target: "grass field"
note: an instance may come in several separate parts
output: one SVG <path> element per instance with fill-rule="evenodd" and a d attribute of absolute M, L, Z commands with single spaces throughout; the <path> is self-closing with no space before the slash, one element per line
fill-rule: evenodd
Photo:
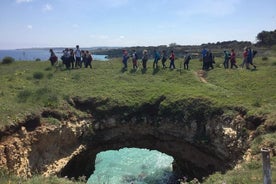
<path fill-rule="evenodd" d="M 148 61 L 148 68 L 145 72 L 141 68 L 141 64 L 139 70 L 132 70 L 132 65 L 130 60 L 128 71 L 122 71 L 122 64 L 120 59 L 113 59 L 109 61 L 93 61 L 93 68 L 83 68 L 79 69 L 65 70 L 59 67 L 51 67 L 49 62 L 15 62 L 11 64 L 0 64 L 0 128 L 9 125 L 17 123 L 23 119 L 27 114 L 39 112 L 44 108 L 49 108 L 66 109 L 70 108 L 66 101 L 72 97 L 79 96 L 83 98 L 94 97 L 100 100 L 108 99 L 105 109 L 117 105 L 125 105 L 138 106 L 145 102 L 155 99 L 162 95 L 166 96 L 166 100 L 161 105 L 165 106 L 170 103 L 185 98 L 204 98 L 209 100 L 219 107 L 242 107 L 248 110 L 249 115 L 265 116 L 272 124 L 276 125 L 276 57 L 270 56 L 266 61 L 259 57 L 255 58 L 256 70 L 236 69 L 229 69 L 225 70 L 222 66 L 223 58 L 216 58 L 215 69 L 202 74 L 206 82 L 203 83 L 197 72 L 201 69 L 201 62 L 196 58 L 190 61 L 190 70 L 183 70 L 183 59 L 176 59 L 177 70 L 161 69 L 161 63 L 159 63 L 159 69 L 154 70 L 152 67 L 152 61 Z M 217 173 L 206 180 L 206 183 L 221 183 L 226 180 L 229 183 L 260 183 L 262 174 L 261 169 L 260 160 L 247 164 L 245 163 L 241 165 L 241 170 L 230 171 L 225 175 Z M 275 141 L 275 132 L 271 132 L 271 136 L 262 135 L 261 140 L 252 143 L 252 149 L 256 149 L 258 155 L 259 145 Z M 275 174 L 276 162 L 275 157 L 273 159 L 273 168 Z M 49 181 L 44 183 L 57 183 Z M 8 182 L 7 178 L 2 183 Z M 25 182 L 36 183 L 33 179 L 33 182 L 27 181 Z M 238 60 L 239 65 L 242 60 Z"/>
<path fill-rule="evenodd" d="M 242 106 L 248 109 L 251 114 L 275 114 L 276 106 L 276 58 L 270 58 L 265 61 L 258 57 L 255 61 L 258 70 L 234 69 L 225 70 L 221 65 L 223 59 L 218 57 L 215 69 L 207 72 L 205 78 L 207 83 L 201 82 L 196 72 L 201 69 L 201 62 L 197 59 L 192 60 L 190 64 L 190 70 L 179 69 L 182 59 L 176 60 L 176 65 L 179 68 L 174 70 L 167 69 L 161 69 L 153 70 L 152 65 L 152 61 L 148 61 L 148 67 L 147 71 L 140 70 L 132 70 L 130 61 L 128 70 L 123 72 L 121 69 L 122 65 L 120 59 L 111 60 L 107 62 L 97 61 L 93 61 L 93 69 L 85 68 L 69 70 L 62 70 L 51 67 L 49 62 L 16 62 L 8 65 L 0 64 L 0 81 L 1 85 L 0 92 L 0 127 L 9 124 L 15 123 L 29 113 L 39 111 L 45 107 L 58 108 L 62 107 L 67 99 L 71 97 L 78 96 L 85 98 L 90 97 L 95 97 L 101 99 L 109 99 L 110 103 L 128 105 L 137 105 L 162 95 L 166 96 L 164 103 L 171 102 L 184 98 L 193 97 L 198 98 L 206 98 L 221 106 Z"/>

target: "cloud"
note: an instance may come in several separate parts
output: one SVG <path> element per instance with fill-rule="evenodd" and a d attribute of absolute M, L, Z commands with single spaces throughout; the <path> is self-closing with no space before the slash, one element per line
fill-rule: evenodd
<path fill-rule="evenodd" d="M 32 2 L 32 0 L 16 0 L 16 3 L 27 3 Z"/>
<path fill-rule="evenodd" d="M 27 29 L 31 30 L 32 28 L 33 30 L 33 26 L 31 25 L 27 25 Z"/>
<path fill-rule="evenodd" d="M 44 13 L 45 12 L 53 10 L 53 8 L 51 4 L 45 4 L 43 8 Z"/>

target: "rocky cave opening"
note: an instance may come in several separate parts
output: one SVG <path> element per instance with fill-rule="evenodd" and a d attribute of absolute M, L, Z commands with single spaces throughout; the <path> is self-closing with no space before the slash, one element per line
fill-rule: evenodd
<path fill-rule="evenodd" d="M 185 176 L 201 179 L 217 171 L 224 172 L 234 167 L 239 159 L 241 159 L 245 151 L 248 147 L 247 134 L 244 130 L 246 126 L 246 122 L 243 118 L 245 112 L 241 109 L 237 108 L 234 112 L 234 116 L 225 115 L 222 109 L 215 107 L 208 101 L 201 99 L 186 99 L 182 101 L 176 102 L 164 108 L 160 105 L 166 98 L 162 96 L 151 102 L 143 104 L 137 108 L 129 107 L 115 107 L 112 109 L 102 111 L 99 107 L 104 106 L 106 102 L 99 103 L 94 99 L 81 100 L 80 98 L 74 98 L 72 104 L 75 108 L 85 112 L 91 113 L 94 119 L 91 133 L 82 136 L 82 142 L 85 146 L 85 149 L 77 155 L 75 155 L 59 173 L 62 176 L 73 177 L 77 178 L 84 175 L 87 178 L 94 172 L 96 155 L 102 151 L 111 150 L 118 150 L 125 147 L 129 147 L 142 148 L 152 150 L 157 150 L 174 158 L 173 171 L 179 177 Z"/>

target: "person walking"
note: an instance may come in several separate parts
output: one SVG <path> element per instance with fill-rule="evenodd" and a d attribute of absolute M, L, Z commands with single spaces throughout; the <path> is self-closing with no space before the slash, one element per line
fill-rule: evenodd
<path fill-rule="evenodd" d="M 175 62 L 175 55 L 173 50 L 171 50 L 171 54 L 169 58 L 170 60 L 170 64 L 169 68 L 171 69 L 175 69 L 176 68 L 175 65 L 174 60 Z"/>
<path fill-rule="evenodd" d="M 201 50 L 202 60 L 202 70 L 206 70 L 207 66 L 206 67 L 208 58 L 208 52 L 206 48 L 203 48 L 202 52 Z"/>
<path fill-rule="evenodd" d="M 162 60 L 162 65 L 163 69 L 166 68 L 166 63 L 165 65 L 167 58 L 167 54 L 165 50 L 163 50 L 162 53 L 161 62 Z"/>
<path fill-rule="evenodd" d="M 85 68 L 88 68 L 88 65 L 92 70 L 92 64 L 93 58 L 91 53 L 87 50 L 86 53 L 85 58 L 86 56 L 86 61 Z"/>
<path fill-rule="evenodd" d="M 154 57 L 153 68 L 156 69 L 158 68 L 158 62 L 160 59 L 160 54 L 155 48 L 154 53 Z"/>
<path fill-rule="evenodd" d="M 69 63 L 69 64 L 73 70 L 75 62 L 74 51 L 73 49 L 70 49 Z"/>
<path fill-rule="evenodd" d="M 236 54 L 233 48 L 232 50 L 231 50 L 230 59 L 230 64 L 231 64 L 230 68 L 232 69 L 234 65 L 237 69 L 238 67 L 236 64 Z"/>
<path fill-rule="evenodd" d="M 143 69 L 146 69 L 147 68 L 148 54 L 147 50 L 144 50 L 143 53 L 142 61 Z"/>
<path fill-rule="evenodd" d="M 54 65 L 57 61 L 58 59 L 56 55 L 53 50 L 54 49 L 51 49 L 49 50 L 50 54 L 50 58 L 49 59 L 51 63 L 51 66 L 55 66 Z"/>
<path fill-rule="evenodd" d="M 74 53 L 75 55 L 75 67 L 80 67 L 81 68 L 82 67 L 81 56 L 81 51 L 78 44 L 77 46 L 76 44 L 76 49 Z"/>
<path fill-rule="evenodd" d="M 223 64 L 225 69 L 228 69 L 229 67 L 229 61 L 230 55 L 228 51 L 224 50 L 224 63 Z"/>
<path fill-rule="evenodd" d="M 251 47 L 248 48 L 248 52 L 247 61 L 248 65 L 247 69 L 249 69 L 249 64 L 253 66 L 254 68 L 255 69 L 256 69 L 256 65 L 253 64 L 253 57 L 254 57 L 256 53 L 253 55 L 253 53 Z"/>
<path fill-rule="evenodd" d="M 124 64 L 123 69 L 126 70 L 127 68 L 127 62 L 129 58 L 128 53 L 126 50 L 123 50 L 123 55 L 122 60 L 123 66 Z"/>
<path fill-rule="evenodd" d="M 185 58 L 184 59 L 184 69 L 190 70 L 189 69 L 189 63 L 192 58 L 190 54 L 186 54 Z"/>
<path fill-rule="evenodd" d="M 138 69 L 138 56 L 135 50 L 134 49 L 132 55 L 133 69 Z"/>
<path fill-rule="evenodd" d="M 245 47 L 243 53 L 243 61 L 241 65 L 242 69 L 244 66 L 245 65 L 248 70 L 248 64 L 247 59 L 248 53 L 248 49 L 249 48 Z"/>

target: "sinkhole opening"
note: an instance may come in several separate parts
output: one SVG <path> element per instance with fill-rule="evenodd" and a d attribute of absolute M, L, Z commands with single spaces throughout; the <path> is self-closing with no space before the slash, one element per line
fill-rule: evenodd
<path fill-rule="evenodd" d="M 136 148 L 124 148 L 117 150 L 110 150 L 101 152 L 97 154 L 95 162 L 95 169 L 92 175 L 88 178 L 87 184 L 103 183 L 122 184 L 140 184 L 163 183 L 169 183 L 175 179 L 173 174 L 173 170 L 172 166 L 174 161 L 173 157 L 155 150 L 142 149 Z"/>

